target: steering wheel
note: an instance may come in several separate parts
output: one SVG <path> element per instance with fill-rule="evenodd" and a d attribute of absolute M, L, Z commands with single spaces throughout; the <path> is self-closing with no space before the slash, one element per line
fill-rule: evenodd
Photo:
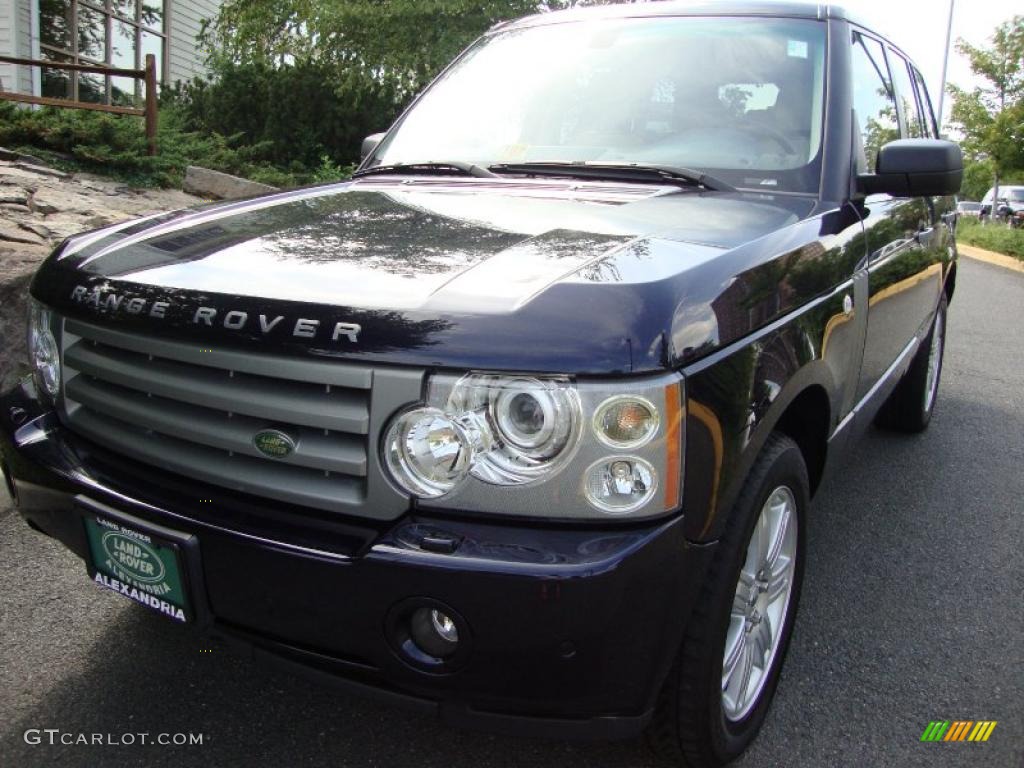
<path fill-rule="evenodd" d="M 785 136 L 779 130 L 764 125 L 748 123 L 739 124 L 734 126 L 737 130 L 773 140 L 781 147 L 786 154 L 793 155 L 798 154 L 795 148 Z"/>

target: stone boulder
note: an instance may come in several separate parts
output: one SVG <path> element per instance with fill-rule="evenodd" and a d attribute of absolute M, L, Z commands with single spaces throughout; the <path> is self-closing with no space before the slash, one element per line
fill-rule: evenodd
<path fill-rule="evenodd" d="M 276 187 L 248 180 L 225 173 L 196 166 L 188 166 L 186 172 L 183 184 L 183 190 L 187 193 L 210 199 L 237 199 L 277 191 Z"/>

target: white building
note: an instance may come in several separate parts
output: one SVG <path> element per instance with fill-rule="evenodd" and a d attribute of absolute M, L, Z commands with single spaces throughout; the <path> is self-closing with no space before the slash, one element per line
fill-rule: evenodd
<path fill-rule="evenodd" d="M 0 55 L 136 69 L 143 67 L 146 53 L 156 54 L 159 83 L 170 84 L 204 73 L 205 51 L 201 50 L 196 39 L 203 21 L 215 15 L 222 0 L 0 0 Z M 141 87 L 129 79 L 85 74 L 74 75 L 60 70 L 0 63 L 0 88 L 28 94 L 111 103 L 129 102 Z"/>

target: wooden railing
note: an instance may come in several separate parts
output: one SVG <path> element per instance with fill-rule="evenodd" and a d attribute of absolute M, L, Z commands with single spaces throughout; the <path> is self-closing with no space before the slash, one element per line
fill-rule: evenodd
<path fill-rule="evenodd" d="M 158 121 L 156 81 L 156 62 L 154 54 L 146 54 L 144 69 L 124 69 L 96 65 L 64 63 L 55 61 L 20 58 L 0 55 L 0 63 L 33 66 L 44 68 L 111 76 L 126 77 L 144 81 L 145 85 L 144 107 L 140 108 L 80 101 L 68 99 L 30 95 L 0 89 L 0 100 L 6 100 L 48 106 L 82 109 L 124 115 L 140 116 L 145 118 L 145 128 L 149 156 L 157 153 L 156 138 Z"/>

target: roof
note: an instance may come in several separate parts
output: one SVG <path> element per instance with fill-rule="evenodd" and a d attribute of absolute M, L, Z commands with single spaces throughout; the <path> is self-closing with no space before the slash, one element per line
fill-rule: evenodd
<path fill-rule="evenodd" d="M 830 19 L 840 19 L 862 23 L 840 5 L 804 0 L 665 0 L 657 2 L 625 3 L 580 7 L 554 12 L 537 14 L 501 24 L 497 28 L 503 29 L 527 27 L 578 20 L 670 16 L 759 16 L 808 18 L 821 20 Z"/>

